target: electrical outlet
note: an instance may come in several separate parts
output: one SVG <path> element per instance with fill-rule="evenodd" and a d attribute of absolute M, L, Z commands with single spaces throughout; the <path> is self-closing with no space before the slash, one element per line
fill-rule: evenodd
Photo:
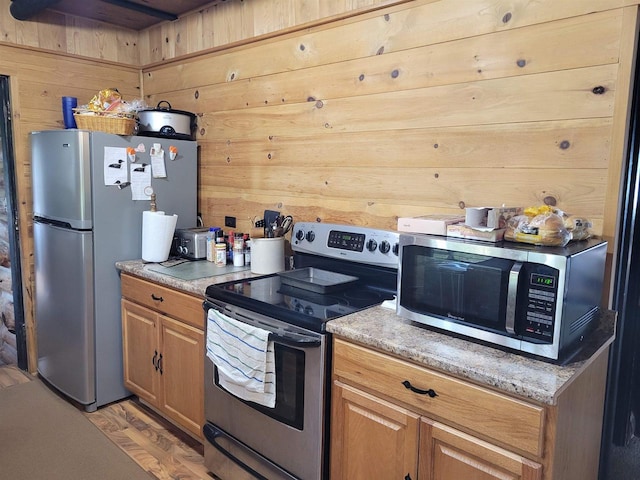
<path fill-rule="evenodd" d="M 236 217 L 226 216 L 225 217 L 225 227 L 237 228 L 236 227 Z"/>

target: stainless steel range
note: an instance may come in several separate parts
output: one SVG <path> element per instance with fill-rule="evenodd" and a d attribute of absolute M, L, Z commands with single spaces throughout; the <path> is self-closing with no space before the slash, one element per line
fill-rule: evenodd
<path fill-rule="evenodd" d="M 205 315 L 222 315 L 237 322 L 268 331 L 268 339 L 273 342 L 275 381 L 275 406 L 270 407 L 231 393 L 221 385 L 219 368 L 207 357 L 205 361 L 205 464 L 212 473 L 223 480 L 252 479 L 279 480 L 316 480 L 328 478 L 328 458 L 331 341 L 325 327 L 329 320 L 381 303 L 395 295 L 397 286 L 398 234 L 394 232 L 342 225 L 317 223 L 297 223 L 293 230 L 294 269 L 287 272 L 209 286 L 206 291 Z"/>

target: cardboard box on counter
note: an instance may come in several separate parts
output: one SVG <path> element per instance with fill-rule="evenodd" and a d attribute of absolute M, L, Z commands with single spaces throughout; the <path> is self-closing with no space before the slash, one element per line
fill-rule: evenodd
<path fill-rule="evenodd" d="M 523 213 L 523 207 L 469 207 L 465 210 L 466 212 L 464 223 L 467 225 L 473 227 L 481 227 L 491 229 L 505 229 L 507 220 Z"/>
<path fill-rule="evenodd" d="M 447 236 L 457 238 L 462 238 L 474 240 L 478 240 L 492 242 L 498 242 L 503 240 L 505 229 L 490 229 L 486 228 L 478 229 L 472 227 L 464 224 L 447 225 Z"/>
<path fill-rule="evenodd" d="M 447 225 L 456 224 L 464 221 L 465 217 L 461 215 L 449 214 L 431 214 L 429 215 L 414 217 L 404 217 L 398 218 L 398 224 L 397 231 L 402 232 L 420 233 L 447 236 Z"/>

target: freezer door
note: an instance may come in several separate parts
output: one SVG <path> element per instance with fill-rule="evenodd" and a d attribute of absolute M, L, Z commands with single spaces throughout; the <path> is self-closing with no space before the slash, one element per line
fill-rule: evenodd
<path fill-rule="evenodd" d="M 92 232 L 88 231 L 75 231 L 35 221 L 34 226 L 35 303 L 36 330 L 38 353 L 38 372 L 57 389 L 84 405 L 90 405 L 96 402 L 95 373 L 94 317 Z"/>
<path fill-rule="evenodd" d="M 30 134 L 32 161 L 33 215 L 67 223 L 73 228 L 80 229 L 92 229 L 90 140 L 89 132 L 77 130 L 35 131 Z"/>

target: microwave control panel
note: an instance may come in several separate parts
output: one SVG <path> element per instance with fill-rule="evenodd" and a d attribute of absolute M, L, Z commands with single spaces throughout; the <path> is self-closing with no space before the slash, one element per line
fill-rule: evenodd
<path fill-rule="evenodd" d="M 533 338 L 544 343 L 552 343 L 555 324 L 555 314 L 557 301 L 558 271 L 545 265 L 526 264 L 521 272 L 523 276 L 522 281 L 526 283 L 523 290 L 527 293 L 524 305 L 524 311 L 520 313 L 521 325 L 518 333 L 529 338 Z"/>

